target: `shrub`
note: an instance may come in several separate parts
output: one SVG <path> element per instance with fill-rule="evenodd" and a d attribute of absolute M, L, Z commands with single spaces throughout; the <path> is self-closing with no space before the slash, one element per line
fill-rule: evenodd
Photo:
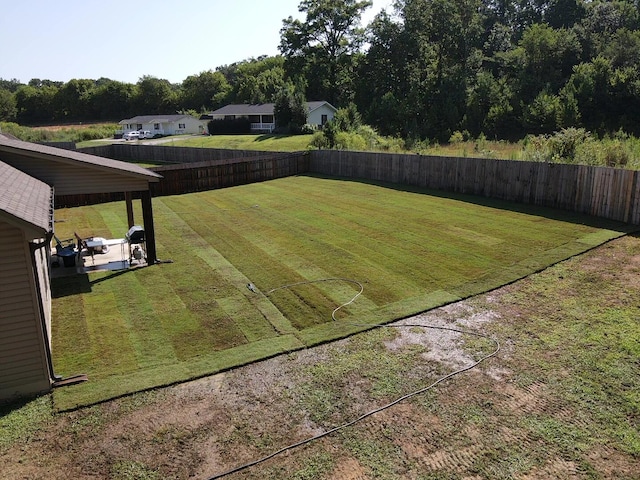
<path fill-rule="evenodd" d="M 378 134 L 374 128 L 368 125 L 362 125 L 357 128 L 356 133 L 363 138 L 368 149 L 373 150 L 377 150 L 381 142 L 381 138 Z"/>
<path fill-rule="evenodd" d="M 458 131 L 455 131 L 451 136 L 449 139 L 449 143 L 452 144 L 459 144 L 463 142 L 464 138 L 462 132 Z"/>
<path fill-rule="evenodd" d="M 335 144 L 334 147 L 338 149 L 347 150 L 358 150 L 362 151 L 367 149 L 365 139 L 358 134 L 354 132 L 345 132 L 341 131 L 336 134 Z"/>
<path fill-rule="evenodd" d="M 319 149 L 330 149 L 331 147 L 328 139 L 323 132 L 315 132 L 312 137 L 311 142 L 310 140 L 309 146 Z"/>
<path fill-rule="evenodd" d="M 488 144 L 487 139 L 484 133 L 481 132 L 477 138 L 475 143 L 474 146 L 474 151 L 477 153 L 484 153 L 489 151 L 488 148 Z"/>
<path fill-rule="evenodd" d="M 629 154 L 621 143 L 621 142 L 617 140 L 605 146 L 604 159 L 605 165 L 612 167 L 622 167 L 626 166 L 629 162 L 630 156 Z"/>
<path fill-rule="evenodd" d="M 571 127 L 555 133 L 549 140 L 549 150 L 554 161 L 566 161 L 571 163 L 575 160 L 576 148 L 581 144 L 589 140 L 591 134 L 582 128 L 577 128 Z"/>
<path fill-rule="evenodd" d="M 361 116 L 357 109 L 356 105 L 354 103 L 350 103 L 347 107 L 338 109 L 335 114 L 333 120 L 338 130 L 345 132 L 356 131 L 362 124 Z"/>
<path fill-rule="evenodd" d="M 390 152 L 404 152 L 404 143 L 403 139 L 396 137 L 382 137 L 379 140 L 378 148 L 383 151 Z"/>
<path fill-rule="evenodd" d="M 303 125 L 300 129 L 300 133 L 304 135 L 309 134 L 314 134 L 317 130 L 317 126 L 309 123 Z"/>
<path fill-rule="evenodd" d="M 552 158 L 549 148 L 549 141 L 547 136 L 541 135 L 536 136 L 528 135 L 523 142 L 524 146 L 523 159 L 527 161 L 542 162 L 550 162 Z"/>
<path fill-rule="evenodd" d="M 247 118 L 237 118 L 233 119 L 224 119 L 212 120 L 208 122 L 208 131 L 210 135 L 231 134 L 250 134 L 251 121 Z"/>

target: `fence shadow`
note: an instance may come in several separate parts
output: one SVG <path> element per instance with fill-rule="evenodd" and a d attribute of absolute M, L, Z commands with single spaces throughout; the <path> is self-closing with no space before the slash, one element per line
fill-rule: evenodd
<path fill-rule="evenodd" d="M 298 152 L 270 152 L 155 146 L 132 148 L 127 145 L 116 145 L 117 149 L 107 152 L 115 158 L 138 159 L 170 160 L 179 165 L 155 169 L 164 176 L 163 181 L 152 184 L 152 194 L 156 196 L 180 194 L 228 187 L 296 175 L 321 175 L 383 185 L 392 188 L 463 200 L 467 202 L 605 228 L 626 231 L 634 230 L 629 224 L 640 225 L 640 173 L 636 171 L 593 166 L 487 159 L 426 156 L 407 154 L 321 150 Z M 120 200 L 88 197 L 68 199 L 56 196 L 56 206 L 73 206 Z M 265 133 L 257 138 L 262 141 L 274 136 Z"/>
<path fill-rule="evenodd" d="M 553 220 L 561 221 L 584 225 L 595 228 L 604 229 L 628 233 L 637 232 L 640 237 L 640 226 L 618 221 L 576 212 L 549 207 L 498 199 L 470 194 L 466 194 L 397 183 L 347 177 L 310 173 L 300 175 L 309 177 L 360 183 L 382 187 L 398 191 L 428 195 L 435 197 L 459 201 L 470 204 L 547 218 Z"/>

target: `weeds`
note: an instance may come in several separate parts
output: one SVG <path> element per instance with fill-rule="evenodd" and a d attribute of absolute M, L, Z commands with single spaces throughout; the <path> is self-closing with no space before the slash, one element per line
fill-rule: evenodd
<path fill-rule="evenodd" d="M 155 470 L 151 469 L 141 462 L 137 461 L 118 461 L 112 466 L 111 471 L 112 478 L 116 478 L 122 480 L 158 480 L 163 477 Z"/>
<path fill-rule="evenodd" d="M 78 143 L 91 140 L 106 138 L 112 138 L 114 133 L 118 129 L 118 124 L 93 124 L 73 126 L 54 127 L 25 127 L 14 123 L 0 122 L 0 130 L 1 132 L 10 134 L 24 141 L 37 143 L 46 142 L 69 142 Z"/>
<path fill-rule="evenodd" d="M 49 396 L 43 396 L 38 398 L 10 405 L 0 406 L 0 452 L 1 452 L 19 441 L 23 442 L 27 441 L 42 428 L 53 421 L 51 406 L 51 400 Z"/>

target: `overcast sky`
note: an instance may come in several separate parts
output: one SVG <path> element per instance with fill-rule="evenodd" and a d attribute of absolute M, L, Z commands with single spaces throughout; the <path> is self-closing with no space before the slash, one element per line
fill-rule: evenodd
<path fill-rule="evenodd" d="M 66 82 L 73 78 L 97 79 L 103 77 L 134 84 L 145 74 L 179 83 L 189 76 L 235 62 L 262 55 L 277 55 L 282 20 L 290 16 L 303 20 L 304 16 L 298 12 L 299 0 L 157 0 L 150 2 L 125 2 L 86 0 L 66 0 L 62 1 L 42 0 L 4 2 L 0 11 L 0 77 L 7 80 L 15 78 L 25 83 L 34 78 Z M 368 9 L 363 20 L 364 26 L 381 10 L 391 4 L 392 0 L 373 0 L 373 7 Z"/>

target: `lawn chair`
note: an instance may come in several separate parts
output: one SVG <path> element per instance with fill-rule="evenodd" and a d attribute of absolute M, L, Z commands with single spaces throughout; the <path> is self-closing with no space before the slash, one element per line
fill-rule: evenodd
<path fill-rule="evenodd" d="M 78 253 L 80 256 L 80 253 L 86 246 L 85 240 L 81 238 L 77 232 L 74 232 L 74 235 L 77 241 L 77 247 Z"/>
<path fill-rule="evenodd" d="M 69 239 L 61 240 L 56 236 L 54 234 L 54 238 L 56 245 L 56 249 L 65 249 L 71 247 L 73 248 L 75 246 L 74 239 Z"/>
<path fill-rule="evenodd" d="M 75 266 L 75 257 L 76 255 L 74 239 L 60 240 L 57 236 L 53 236 L 56 243 L 56 255 L 61 258 L 62 258 L 64 266 L 67 267 Z"/>

